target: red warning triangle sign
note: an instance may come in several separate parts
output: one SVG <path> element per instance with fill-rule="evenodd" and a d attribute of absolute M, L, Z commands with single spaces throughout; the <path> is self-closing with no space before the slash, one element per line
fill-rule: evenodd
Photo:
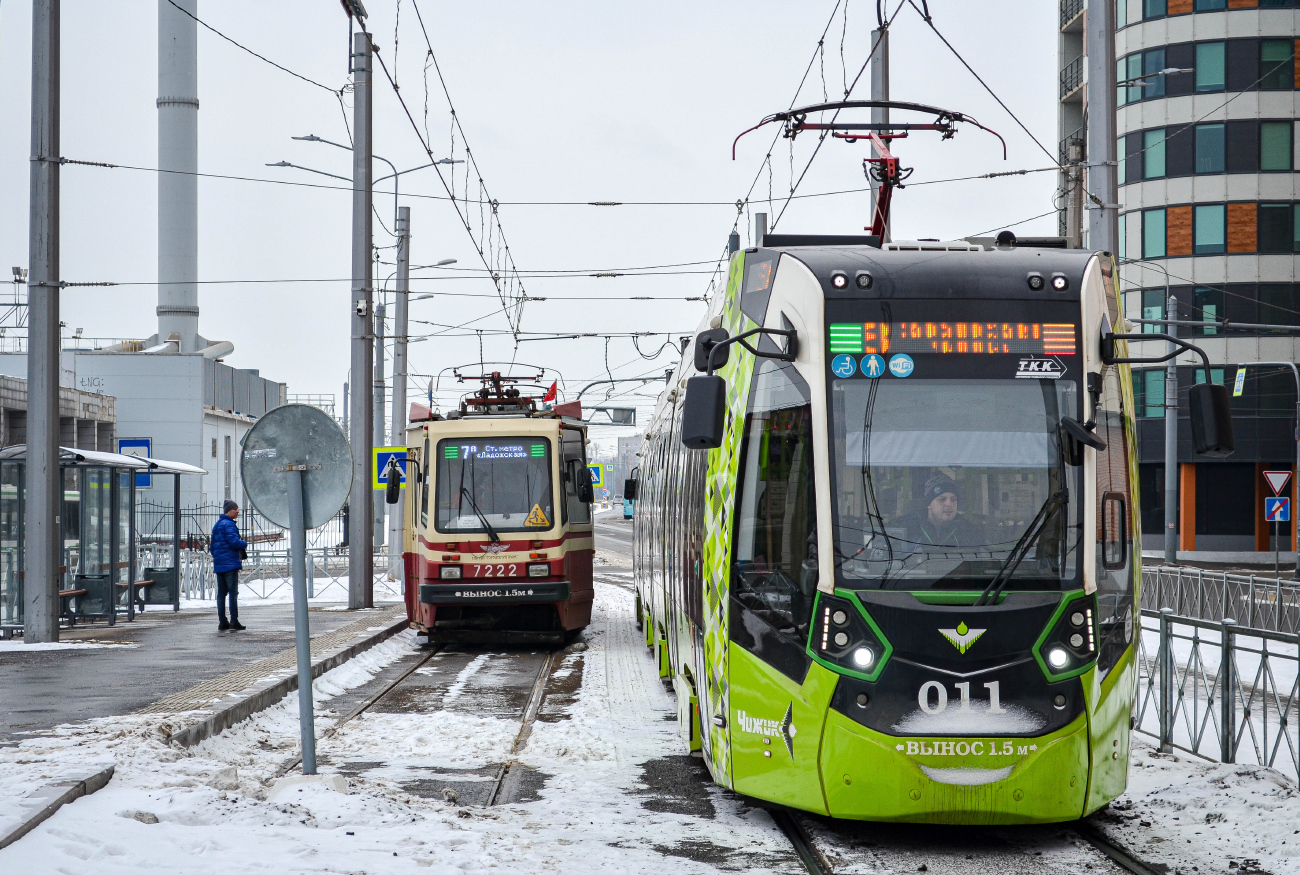
<path fill-rule="evenodd" d="M 1287 485 L 1292 475 L 1290 471 L 1264 471 L 1263 474 L 1270 486 L 1276 496 L 1281 496 Z"/>

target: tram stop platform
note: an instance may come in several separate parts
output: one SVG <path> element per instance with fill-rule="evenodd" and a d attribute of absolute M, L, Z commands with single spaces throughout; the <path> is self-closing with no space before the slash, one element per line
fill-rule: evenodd
<path fill-rule="evenodd" d="M 286 604 L 240 605 L 240 619 L 248 629 L 240 632 L 219 632 L 214 611 L 146 612 L 130 624 L 85 626 L 63 631 L 58 644 L 26 645 L 19 640 L 0 643 L 0 745 L 14 744 L 28 736 L 52 730 L 61 725 L 135 713 L 177 716 L 172 728 L 172 742 L 190 745 L 269 705 L 296 689 L 293 606 Z M 407 627 L 404 605 L 397 603 L 358 612 L 313 606 L 310 613 L 314 677 Z"/>

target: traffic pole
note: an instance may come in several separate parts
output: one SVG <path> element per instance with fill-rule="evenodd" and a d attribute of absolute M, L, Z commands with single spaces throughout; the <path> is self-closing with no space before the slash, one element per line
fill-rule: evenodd
<path fill-rule="evenodd" d="M 372 192 L 372 48 L 368 33 L 363 30 L 354 34 L 352 61 L 354 80 L 352 272 L 351 318 L 350 433 L 353 473 L 349 504 L 349 570 L 348 603 L 350 609 L 373 607 L 373 584 L 374 508 L 372 491 L 371 448 L 374 414 L 372 399 L 364 388 L 373 383 L 373 361 Z"/>
<path fill-rule="evenodd" d="M 406 403 L 406 386 L 408 378 L 409 284 L 410 249 L 410 209 L 399 206 L 395 229 L 397 236 L 395 313 L 394 336 L 394 359 L 392 377 L 392 403 L 390 419 L 390 446 L 405 446 L 407 417 Z M 405 490 L 402 490 L 397 504 L 389 507 L 389 526 L 388 545 L 390 578 L 397 579 L 402 567 Z"/>
<path fill-rule="evenodd" d="M 386 442 L 384 407 L 386 393 L 385 374 L 386 305 L 381 298 L 375 309 L 374 330 L 374 356 L 375 366 L 372 402 L 374 413 L 372 445 L 376 447 L 384 446 Z M 385 537 L 385 505 L 382 491 L 372 490 L 374 541 L 376 546 L 383 545 Z"/>
<path fill-rule="evenodd" d="M 24 642 L 33 644 L 59 641 L 58 593 L 60 586 L 60 521 L 61 475 L 59 461 L 60 257 L 59 245 L 60 91 L 60 0 L 32 0 L 33 25 L 28 298 L 29 304 L 25 488 L 26 492 L 23 570 Z"/>
<path fill-rule="evenodd" d="M 1166 366 L 1165 379 L 1165 408 L 1164 413 L 1165 435 L 1165 489 L 1165 537 L 1164 542 L 1165 564 L 1173 565 L 1177 564 L 1178 535 L 1177 531 L 1179 488 L 1177 424 L 1177 413 L 1178 385 L 1176 359 L 1171 357 Z M 1166 314 L 1167 332 L 1172 337 L 1177 335 L 1177 302 L 1174 294 L 1168 294 L 1166 301 Z M 1173 342 L 1168 342 L 1168 352 L 1173 353 L 1178 349 Z"/>

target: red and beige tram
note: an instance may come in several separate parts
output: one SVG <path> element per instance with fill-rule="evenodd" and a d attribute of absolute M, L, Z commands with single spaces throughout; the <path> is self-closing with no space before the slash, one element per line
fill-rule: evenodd
<path fill-rule="evenodd" d="M 578 403 L 547 407 L 512 385 L 515 381 L 496 372 L 479 378 L 483 385 L 445 417 L 415 408 L 407 435 L 409 484 L 404 516 L 405 600 L 411 624 L 436 642 L 558 642 L 574 635 L 590 622 L 593 596 L 592 486 L 586 460 L 586 429 Z"/>

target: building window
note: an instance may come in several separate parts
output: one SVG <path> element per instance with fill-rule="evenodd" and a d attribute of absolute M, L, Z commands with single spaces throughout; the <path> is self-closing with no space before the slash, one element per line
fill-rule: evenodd
<path fill-rule="evenodd" d="M 1149 179 L 1159 178 L 1165 176 L 1165 129 L 1156 129 L 1144 132 L 1143 139 L 1143 179 Z"/>
<path fill-rule="evenodd" d="M 1159 320 L 1164 318 L 1166 301 L 1163 292 L 1158 289 L 1146 289 L 1141 292 L 1142 302 L 1142 320 Z M 1163 333 L 1165 329 L 1163 325 L 1145 324 L 1142 327 L 1142 333 Z"/>
<path fill-rule="evenodd" d="M 1162 17 L 1166 15 L 1166 0 L 1143 0 L 1143 8 L 1144 18 L 1149 19 Z"/>
<path fill-rule="evenodd" d="M 1277 325 L 1291 325 L 1293 313 L 1292 300 L 1292 288 L 1290 284 L 1260 284 L 1258 288 L 1259 314 L 1259 321 L 1264 324 Z"/>
<path fill-rule="evenodd" d="M 1258 211 L 1257 242 L 1258 251 L 1262 253 L 1275 252 L 1292 252 L 1294 247 L 1292 220 L 1293 207 L 1289 204 L 1259 204 Z"/>
<path fill-rule="evenodd" d="M 1165 76 L 1154 75 L 1165 68 L 1165 50 L 1161 48 L 1146 51 L 1143 55 L 1143 68 L 1142 72 L 1146 77 L 1146 86 L 1141 90 L 1144 98 L 1157 98 L 1165 96 Z"/>
<path fill-rule="evenodd" d="M 1118 79 L 1122 81 L 1126 80 L 1130 81 L 1141 78 L 1142 68 L 1142 53 L 1135 53 L 1120 61 L 1122 65 Z M 1143 89 L 1140 84 L 1132 84 L 1120 89 L 1120 105 L 1141 100 L 1143 96 Z"/>
<path fill-rule="evenodd" d="M 1192 321 L 1215 321 L 1224 317 L 1224 292 L 1220 289 L 1199 287 L 1194 290 L 1194 311 L 1192 315 Z M 1221 329 L 1217 326 L 1200 326 L 1199 333 L 1204 336 L 1213 336 L 1221 333 Z"/>
<path fill-rule="evenodd" d="M 231 491 L 232 484 L 231 453 L 231 437 L 228 435 L 224 437 L 224 498 L 229 500 L 232 496 Z"/>
<path fill-rule="evenodd" d="M 1118 222 L 1118 243 L 1119 257 L 1121 261 L 1127 258 L 1127 214 L 1119 216 Z"/>
<path fill-rule="evenodd" d="M 1290 171 L 1292 167 L 1292 141 L 1293 121 L 1278 121 L 1260 122 L 1260 171 Z"/>
<path fill-rule="evenodd" d="M 1165 374 L 1163 369 L 1148 369 L 1140 372 L 1143 382 L 1143 401 L 1140 416 L 1145 417 L 1161 417 L 1164 413 Z"/>
<path fill-rule="evenodd" d="M 1225 369 L 1221 367 L 1212 367 L 1210 370 L 1212 383 L 1216 385 L 1224 385 L 1225 373 Z M 1194 384 L 1199 384 L 1205 382 L 1205 368 L 1196 368 L 1193 375 L 1194 379 Z"/>
<path fill-rule="evenodd" d="M 217 457 L 217 440 L 215 437 L 211 439 L 211 458 L 216 459 Z"/>
<path fill-rule="evenodd" d="M 1262 40 L 1260 56 L 1259 90 L 1292 90 L 1294 85 L 1292 57 L 1295 51 L 1292 40 Z"/>
<path fill-rule="evenodd" d="M 1257 402 L 1259 416 L 1276 416 L 1289 417 L 1293 415 L 1295 410 L 1295 384 L 1294 377 L 1290 370 L 1283 371 L 1273 370 L 1259 375 L 1257 379 Z"/>
<path fill-rule="evenodd" d="M 1143 210 L 1143 251 L 1142 255 L 1144 259 L 1165 257 L 1166 252 L 1166 232 L 1165 213 L 1164 209 Z"/>
<path fill-rule="evenodd" d="M 1300 253 L 1300 221 L 1293 221 L 1293 250 Z M 1300 219 L 1300 204 L 1294 205 L 1295 215 L 1293 218 Z"/>
<path fill-rule="evenodd" d="M 1226 209 L 1224 204 L 1213 204 L 1211 205 L 1196 205 L 1194 209 L 1194 253 L 1198 255 L 1219 254 L 1226 252 Z"/>
<path fill-rule="evenodd" d="M 1225 128 L 1224 123 L 1196 125 L 1195 130 L 1195 172 L 1201 174 L 1225 172 Z"/>
<path fill-rule="evenodd" d="M 1226 78 L 1226 65 L 1225 42 L 1202 42 L 1196 45 L 1195 78 L 1195 88 L 1197 92 L 1211 92 L 1224 90 Z"/>
<path fill-rule="evenodd" d="M 1195 11 L 1199 12 L 1208 11 L 1217 11 L 1226 9 L 1227 0 L 1196 0 L 1195 5 Z"/>

